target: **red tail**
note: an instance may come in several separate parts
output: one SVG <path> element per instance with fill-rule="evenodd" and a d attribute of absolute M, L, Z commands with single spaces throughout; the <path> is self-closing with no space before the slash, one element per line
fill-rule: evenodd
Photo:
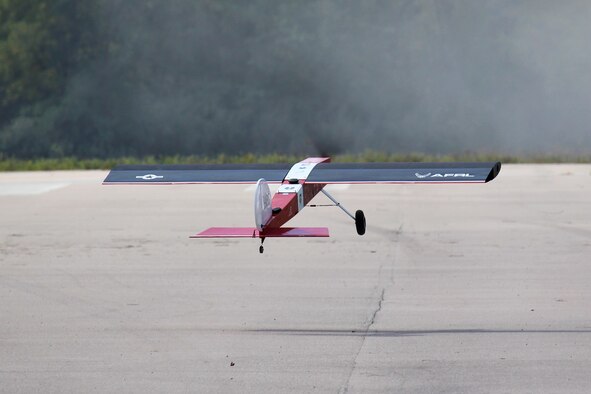
<path fill-rule="evenodd" d="M 329 237 L 328 228 L 322 227 L 292 227 L 270 228 L 260 231 L 256 228 L 244 227 L 212 227 L 201 232 L 195 235 L 190 236 L 190 238 L 255 238 L 278 237 Z"/>

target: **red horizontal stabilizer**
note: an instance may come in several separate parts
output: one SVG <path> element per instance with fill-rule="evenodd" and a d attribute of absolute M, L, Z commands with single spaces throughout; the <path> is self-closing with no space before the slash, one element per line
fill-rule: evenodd
<path fill-rule="evenodd" d="M 195 235 L 190 236 L 190 238 L 232 238 L 236 237 L 249 238 L 254 238 L 258 237 L 258 230 L 253 227 L 212 227 L 201 232 Z"/>
<path fill-rule="evenodd" d="M 328 228 L 322 227 L 301 227 L 295 228 L 291 227 L 273 228 L 267 229 L 260 233 L 256 228 L 238 227 L 212 227 L 201 232 L 195 235 L 190 236 L 190 238 L 251 238 L 274 237 L 329 237 Z"/>
<path fill-rule="evenodd" d="M 285 228 L 281 227 L 282 228 L 269 228 L 262 231 L 259 235 L 259 237 L 329 237 L 328 228 L 324 227 L 298 227 L 294 228 L 286 227 Z"/>

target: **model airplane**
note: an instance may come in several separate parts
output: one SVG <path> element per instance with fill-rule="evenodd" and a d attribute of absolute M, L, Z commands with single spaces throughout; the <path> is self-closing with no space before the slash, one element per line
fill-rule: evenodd
<path fill-rule="evenodd" d="M 277 237 L 329 237 L 328 228 L 322 227 L 282 227 L 306 206 L 315 206 L 308 203 L 321 191 L 336 206 L 341 209 L 354 220 L 358 235 L 364 235 L 366 228 L 366 220 L 363 211 L 357 210 L 354 215 L 344 207 L 323 188 L 328 184 L 397 184 L 420 183 L 428 184 L 453 183 L 485 183 L 494 179 L 500 172 L 501 162 L 489 163 L 330 163 L 330 158 L 318 158 L 312 157 L 295 164 L 236 164 L 214 165 L 125 165 L 114 168 L 108 175 L 103 184 L 158 184 L 162 185 L 183 184 L 256 184 L 254 204 L 255 227 L 215 227 L 207 229 L 190 237 L 195 238 L 234 238 L 239 237 L 260 238 L 261 242 L 259 249 L 260 253 L 264 252 L 263 243 L 266 238 Z M 272 198 L 268 183 L 281 184 Z"/>

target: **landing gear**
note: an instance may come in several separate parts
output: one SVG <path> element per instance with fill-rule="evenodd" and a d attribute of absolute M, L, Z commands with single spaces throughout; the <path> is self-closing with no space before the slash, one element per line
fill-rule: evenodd
<path fill-rule="evenodd" d="M 365 216 L 362 210 L 357 210 L 354 216 L 326 191 L 323 189 L 320 191 L 327 196 L 335 205 L 341 209 L 350 217 L 355 221 L 355 224 L 358 235 L 364 235 L 366 230 L 366 221 Z"/>
<path fill-rule="evenodd" d="M 358 235 L 364 235 L 366 230 L 366 221 L 365 216 L 362 210 L 357 210 L 355 214 L 355 222 L 356 228 Z"/>
<path fill-rule="evenodd" d="M 265 239 L 266 238 L 261 238 L 261 244 L 259 248 L 259 252 L 261 255 L 264 251 L 263 243 Z"/>

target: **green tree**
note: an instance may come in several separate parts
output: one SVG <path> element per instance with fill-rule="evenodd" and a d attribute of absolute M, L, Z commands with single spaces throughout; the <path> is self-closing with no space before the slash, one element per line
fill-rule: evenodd
<path fill-rule="evenodd" d="M 56 119 L 55 105 L 64 94 L 69 78 L 99 52 L 100 40 L 96 33 L 94 16 L 100 5 L 95 1 L 59 0 L 0 0 L 0 125 L 3 129 L 0 133 L 0 149 L 9 150 L 24 144 L 30 147 L 31 143 L 28 139 L 35 138 L 34 146 L 39 146 L 39 140 L 51 140 L 51 135 L 46 135 L 52 128 L 49 122 Z M 41 129 L 45 135 L 39 135 Z M 19 120 L 19 116 L 26 117 Z"/>
<path fill-rule="evenodd" d="M 92 35 L 93 14 L 97 9 L 98 4 L 92 1 L 60 0 L 55 1 L 33 0 L 0 0 L 0 74 L 2 105 L 21 102 L 29 103 L 58 93 L 63 89 L 64 81 L 74 69 L 92 55 L 97 42 Z"/>

